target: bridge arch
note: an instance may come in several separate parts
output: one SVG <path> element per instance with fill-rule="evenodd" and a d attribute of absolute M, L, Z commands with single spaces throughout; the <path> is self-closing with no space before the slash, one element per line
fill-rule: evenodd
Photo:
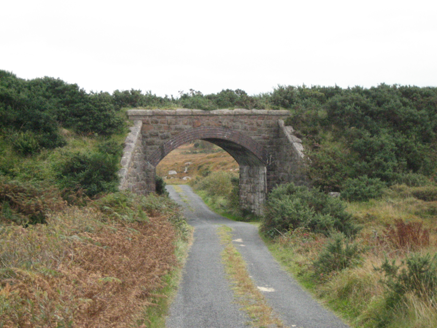
<path fill-rule="evenodd" d="M 241 109 L 208 111 L 183 109 L 173 110 L 137 110 L 128 110 L 128 116 L 135 123 L 126 139 L 123 156 L 121 163 L 122 168 L 119 172 L 120 180 L 119 190 L 127 189 L 136 193 L 145 194 L 155 191 L 155 181 L 156 167 L 162 159 L 172 151 L 182 145 L 199 139 L 208 141 L 219 146 L 231 155 L 238 163 L 240 167 L 240 207 L 261 215 L 263 205 L 268 190 L 281 183 L 292 182 L 299 184 L 306 184 L 307 180 L 303 171 L 303 149 L 300 139 L 293 135 L 293 130 L 291 126 L 285 126 L 283 119 L 289 115 L 289 111 L 277 110 L 245 110 Z"/>
<path fill-rule="evenodd" d="M 161 145 L 162 146 L 149 156 L 149 162 L 155 169 L 160 161 L 166 157 L 171 152 L 184 144 L 192 142 L 196 140 L 204 140 L 215 144 L 223 149 L 233 157 L 239 165 L 239 179 L 240 183 L 239 188 L 240 207 L 245 210 L 260 215 L 262 210 L 262 205 L 265 201 L 267 190 L 267 164 L 269 156 L 264 147 L 250 137 L 241 132 L 222 127 L 198 127 L 181 132 Z"/>
<path fill-rule="evenodd" d="M 161 160 L 171 152 L 184 144 L 192 142 L 196 140 L 206 140 L 219 146 L 231 155 L 240 165 L 259 166 L 266 166 L 268 161 L 269 156 L 264 147 L 251 138 L 240 132 L 221 127 L 200 127 L 183 131 L 161 145 L 162 146 L 149 156 L 149 161 L 153 166 L 157 166 Z"/>

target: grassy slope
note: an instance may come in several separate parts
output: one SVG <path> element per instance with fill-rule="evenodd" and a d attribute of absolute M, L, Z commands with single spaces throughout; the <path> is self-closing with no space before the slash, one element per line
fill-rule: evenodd
<path fill-rule="evenodd" d="M 327 277 L 314 276 L 313 261 L 317 260 L 324 247 L 329 240 L 325 237 L 305 231 L 297 231 L 292 234 L 286 234 L 274 240 L 266 240 L 270 250 L 277 260 L 312 293 L 349 322 L 352 327 L 431 327 L 437 325 L 437 314 L 431 303 L 414 295 L 414 292 L 407 292 L 404 298 L 393 308 L 386 308 L 387 291 L 383 282 L 387 277 L 374 269 L 380 267 L 386 258 L 399 264 L 408 257 L 414 254 L 437 254 L 437 231 L 435 227 L 435 211 L 437 202 L 425 202 L 398 191 L 396 186 L 387 191 L 383 199 L 349 203 L 347 209 L 357 220 L 364 227 L 355 240 L 363 251 L 360 264 L 352 268 L 331 272 Z M 387 235 L 387 225 L 394 227 L 395 220 L 401 220 L 406 223 L 419 222 L 423 224 L 419 231 L 429 230 L 429 243 L 420 244 L 420 237 L 416 238 L 409 232 L 396 227 L 392 236 Z M 402 240 L 406 243 L 403 247 L 398 242 Z M 409 188 L 401 187 L 404 191 Z"/>
<path fill-rule="evenodd" d="M 72 326 L 115 327 L 141 326 L 162 327 L 164 315 L 177 286 L 182 262 L 186 255 L 191 232 L 178 213 L 178 209 L 170 200 L 160 197 L 140 197 L 127 193 L 116 193 L 91 201 L 80 207 L 66 204 L 55 187 L 54 168 L 66 153 L 95 149 L 102 139 L 80 136 L 66 130 L 62 130 L 68 141 L 68 146 L 50 151 L 46 150 L 32 157 L 17 156 L 11 149 L 6 138 L 2 136 L 0 157 L 3 167 L 10 163 L 10 172 L 20 183 L 2 179 L 0 189 L 2 195 L 14 192 L 16 200 L 29 211 L 39 210 L 36 206 L 41 202 L 47 224 L 30 225 L 24 229 L 21 222 L 25 222 L 25 215 L 18 216 L 14 211 L 15 203 L 2 201 L 0 215 L 0 323 L 1 327 Z M 31 194 L 32 184 L 25 181 L 36 181 L 38 188 L 35 195 Z M 124 140 L 124 135 L 112 136 L 115 141 Z"/>

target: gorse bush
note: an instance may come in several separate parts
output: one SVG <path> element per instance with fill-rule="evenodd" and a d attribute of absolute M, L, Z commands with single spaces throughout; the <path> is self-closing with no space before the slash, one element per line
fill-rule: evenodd
<path fill-rule="evenodd" d="M 36 133 L 31 130 L 24 131 L 10 131 L 10 135 L 9 138 L 11 142 L 13 148 L 18 154 L 25 155 L 35 155 L 43 149 L 49 149 L 66 146 L 66 142 L 64 138 L 58 134 L 46 134 Z"/>
<path fill-rule="evenodd" d="M 342 232 L 348 236 L 354 235 L 358 230 L 357 226 L 353 221 L 352 216 L 345 211 L 345 205 L 338 199 L 330 196 L 315 189 L 310 189 L 304 186 L 296 186 L 291 183 L 278 186 L 269 194 L 266 204 L 266 210 L 261 228 L 261 231 L 267 235 L 273 237 L 279 234 L 302 227 L 308 228 L 310 231 L 320 233 L 327 235 L 334 231 L 338 231 Z"/>
<path fill-rule="evenodd" d="M 199 170 L 203 176 L 204 171 L 205 172 L 209 173 L 201 178 L 199 177 L 190 181 L 190 185 L 196 190 L 201 191 L 205 194 L 207 199 L 216 210 L 222 211 L 226 208 L 226 214 L 229 214 L 237 216 L 239 220 L 249 220 L 254 214 L 241 210 L 239 202 L 239 178 L 233 174 L 229 172 L 220 171 L 211 173 L 209 169 L 202 171 Z"/>
<path fill-rule="evenodd" d="M 410 187 L 413 187 L 426 186 L 432 183 L 431 182 L 430 179 L 422 174 L 414 173 L 404 173 L 400 174 L 397 174 L 395 177 L 393 182 L 396 184 L 400 184 L 400 185 L 404 184 Z"/>
<path fill-rule="evenodd" d="M 420 199 L 426 201 L 437 201 L 437 186 L 433 185 L 428 185 L 430 186 L 416 187 L 412 188 L 411 191 L 412 195 L 418 199 Z"/>
<path fill-rule="evenodd" d="M 272 93 L 272 101 L 280 107 L 290 108 L 294 114 L 287 120 L 304 140 L 308 157 L 309 174 L 315 184 L 327 191 L 340 191 L 345 179 L 363 176 L 373 179 L 378 178 L 389 185 L 397 183 L 403 183 L 411 185 L 421 185 L 425 182 L 420 176 L 430 176 L 436 167 L 435 146 L 437 127 L 436 119 L 437 107 L 437 89 L 400 86 L 383 85 L 366 89 L 358 87 L 348 89 L 315 87 L 310 88 L 300 87 L 280 87 Z"/>
<path fill-rule="evenodd" d="M 166 189 L 166 184 L 163 178 L 159 176 L 156 176 L 155 179 L 156 189 L 156 193 L 159 195 L 168 195 L 168 193 Z"/>
<path fill-rule="evenodd" d="M 326 192 L 338 192 L 342 189 L 342 185 L 346 179 L 354 174 L 352 167 L 352 163 L 355 159 L 351 155 L 349 150 L 341 144 L 332 142 L 322 147 L 312 149 L 307 146 L 306 153 L 306 172 L 312 183 L 314 185 Z"/>
<path fill-rule="evenodd" d="M 414 254 L 402 261 L 401 265 L 397 265 L 394 260 L 391 262 L 386 258 L 384 262 L 377 270 L 382 272 L 384 276 L 382 282 L 386 288 L 385 303 L 386 309 L 391 309 L 397 306 L 402 306 L 401 302 L 407 293 L 413 293 L 418 297 L 431 304 L 435 305 L 437 294 L 437 256 Z"/>
<path fill-rule="evenodd" d="M 231 179 L 233 175 L 230 173 L 222 171 L 211 173 L 202 179 L 197 180 L 192 183 L 193 187 L 196 189 L 204 190 L 210 196 L 225 197 L 231 194 L 234 187 Z"/>
<path fill-rule="evenodd" d="M 108 140 L 103 141 L 103 142 L 98 144 L 97 148 L 99 152 L 119 157 L 121 158 L 121 157 L 123 153 L 123 146 L 122 144 L 110 139 Z"/>
<path fill-rule="evenodd" d="M 118 158 L 110 155 L 98 152 L 76 152 L 67 156 L 62 163 L 58 165 L 57 172 L 57 177 L 61 188 L 65 188 L 71 191 L 75 192 L 79 190 L 84 190 L 85 194 L 91 197 L 103 192 L 116 192 L 118 185 Z"/>
<path fill-rule="evenodd" d="M 79 133 L 109 135 L 122 129 L 124 125 L 123 119 L 118 116 L 111 95 L 104 93 L 87 93 L 76 85 L 68 84 L 61 80 L 47 77 L 28 81 L 18 78 L 13 74 L 1 71 L 0 88 L 0 128 L 14 129 L 23 133 L 33 133 L 33 145 L 17 145 L 16 149 L 20 152 L 26 154 L 33 154 L 40 148 L 50 149 L 66 145 L 64 138 L 58 134 L 58 126 L 68 127 Z"/>
<path fill-rule="evenodd" d="M 11 140 L 13 149 L 18 153 L 24 155 L 32 155 L 40 151 L 41 147 L 39 141 L 35 135 L 32 131 L 24 131 L 26 132 L 13 133 L 11 136 Z"/>
<path fill-rule="evenodd" d="M 346 200 L 353 201 L 366 201 L 372 198 L 377 198 L 381 197 L 383 190 L 386 185 L 380 179 L 376 178 L 373 179 L 366 176 L 363 176 L 353 179 L 350 178 L 345 181 L 341 193 L 341 198 Z"/>
<path fill-rule="evenodd" d="M 79 133 L 91 134 L 108 135 L 121 131 L 124 125 L 123 119 L 117 115 L 113 105 L 112 100 L 109 94 L 99 93 L 101 94 L 93 94 L 85 96 L 83 100 L 74 106 L 74 110 L 68 112 L 68 116 L 65 119 L 65 125 L 71 127 Z"/>
<path fill-rule="evenodd" d="M 318 257 L 313 263 L 314 269 L 316 276 L 323 278 L 324 275 L 329 274 L 334 271 L 340 271 L 344 269 L 358 265 L 361 261 L 360 255 L 363 251 L 357 243 L 351 243 L 342 233 L 335 233 L 330 241 L 328 242 L 320 253 Z"/>

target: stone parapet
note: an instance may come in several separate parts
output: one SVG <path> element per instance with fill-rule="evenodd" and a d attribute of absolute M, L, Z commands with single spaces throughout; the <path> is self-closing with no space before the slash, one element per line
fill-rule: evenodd
<path fill-rule="evenodd" d="M 138 184 L 141 180 L 140 176 L 144 174 L 140 169 L 144 160 L 143 156 L 142 135 L 141 131 L 142 125 L 142 120 L 136 120 L 131 128 L 130 126 L 130 132 L 125 140 L 123 154 L 121 161 L 121 168 L 118 173 L 120 181 L 119 186 L 119 190 L 136 190 L 141 187 Z"/>
<path fill-rule="evenodd" d="M 290 113 L 286 110 L 262 110 L 254 109 L 250 110 L 244 109 L 221 109 L 208 111 L 195 109 L 187 109 L 165 110 L 156 109 L 152 110 L 144 109 L 133 109 L 126 112 L 130 120 L 139 120 L 145 117 L 156 116 L 230 116 L 253 115 L 257 116 L 261 115 L 276 116 L 282 116 L 280 117 L 288 116 Z"/>

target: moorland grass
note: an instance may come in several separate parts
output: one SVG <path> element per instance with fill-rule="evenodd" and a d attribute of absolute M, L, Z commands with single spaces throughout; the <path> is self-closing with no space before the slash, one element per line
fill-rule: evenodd
<path fill-rule="evenodd" d="M 400 281 L 403 270 L 411 276 L 426 280 L 434 278 L 420 278 L 426 272 L 436 275 L 435 267 L 416 272 L 414 267 L 407 267 L 406 263 L 411 260 L 415 266 L 420 265 L 412 259 L 418 258 L 420 262 L 437 253 L 435 222 L 435 217 L 424 214 L 422 210 L 433 206 L 433 202 L 426 202 L 410 196 L 407 188 L 395 186 L 386 191 L 383 198 L 366 202 L 347 202 L 347 210 L 363 227 L 354 240 L 362 249 L 361 262 L 352 267 L 336 270 L 322 276 L 317 274 L 317 264 L 332 238 L 299 229 L 281 235 L 274 239 L 264 239 L 275 258 L 307 289 L 349 323 L 351 327 L 431 327 L 436 326 L 437 315 L 435 293 L 430 297 L 418 297 L 407 281 L 399 291 L 393 291 L 391 280 Z M 399 268 L 393 278 L 381 269 L 386 258 L 390 263 L 394 261 Z M 428 289 L 437 288 L 432 283 Z M 416 285 L 421 286 L 421 279 Z"/>

